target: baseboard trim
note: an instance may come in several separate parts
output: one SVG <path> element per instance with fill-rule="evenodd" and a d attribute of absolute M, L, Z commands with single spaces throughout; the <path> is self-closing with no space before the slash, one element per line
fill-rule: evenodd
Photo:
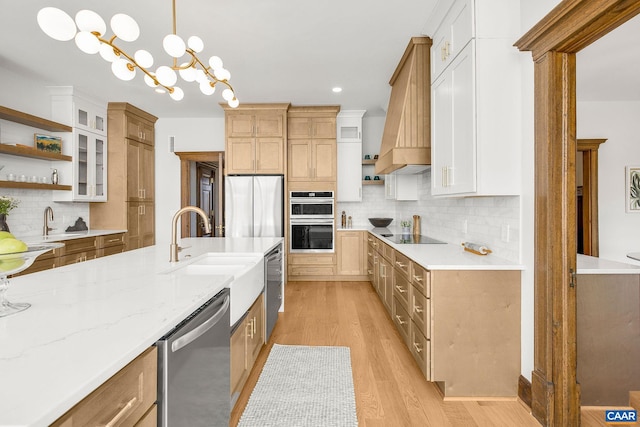
<path fill-rule="evenodd" d="M 524 404 L 531 410 L 532 400 L 532 387 L 531 383 L 528 379 L 521 375 L 518 380 L 518 397 L 522 402 Z"/>

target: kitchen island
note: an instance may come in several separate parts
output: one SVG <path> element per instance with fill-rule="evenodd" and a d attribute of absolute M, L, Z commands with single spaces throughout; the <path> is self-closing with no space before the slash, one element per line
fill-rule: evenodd
<path fill-rule="evenodd" d="M 0 376 L 2 383 L 0 394 L 0 426 L 45 426 L 50 424 L 139 355 L 223 288 L 229 286 L 233 279 L 231 275 L 201 276 L 173 273 L 176 267 L 206 253 L 242 253 L 263 255 L 282 242 L 282 238 L 189 238 L 181 240 L 182 251 L 178 263 L 169 263 L 169 245 L 157 245 L 11 279 L 8 297 L 12 302 L 28 302 L 33 305 L 26 311 L 0 319 Z"/>

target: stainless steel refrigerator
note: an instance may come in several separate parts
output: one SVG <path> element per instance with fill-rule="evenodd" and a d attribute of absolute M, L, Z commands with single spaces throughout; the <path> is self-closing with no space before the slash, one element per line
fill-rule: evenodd
<path fill-rule="evenodd" d="M 252 176 L 225 176 L 225 237 L 284 237 L 284 228 L 283 214 L 284 210 L 283 185 L 283 176 L 265 175 L 256 175 Z"/>

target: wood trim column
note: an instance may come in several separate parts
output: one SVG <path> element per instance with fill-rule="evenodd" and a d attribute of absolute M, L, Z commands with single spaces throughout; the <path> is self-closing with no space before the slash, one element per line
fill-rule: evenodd
<path fill-rule="evenodd" d="M 536 187 L 535 206 L 535 330 L 534 371 L 532 375 L 532 413 L 544 425 L 579 425 L 579 390 L 576 380 L 576 320 L 575 289 L 572 285 L 572 273 L 576 271 L 576 225 L 575 220 L 576 198 L 575 173 L 576 142 L 575 131 L 575 54 L 548 52 L 536 60 L 534 67 L 536 92 L 535 101 L 535 183 Z"/>
<path fill-rule="evenodd" d="M 583 158 L 583 198 L 586 202 L 583 206 L 583 254 L 598 257 L 599 255 L 599 238 L 598 215 L 598 151 L 600 144 L 604 143 L 607 139 L 579 139 L 577 142 L 577 150 Z"/>

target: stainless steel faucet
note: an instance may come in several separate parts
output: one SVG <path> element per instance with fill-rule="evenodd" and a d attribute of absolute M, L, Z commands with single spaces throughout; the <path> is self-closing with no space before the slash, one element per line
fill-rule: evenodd
<path fill-rule="evenodd" d="M 172 234 L 170 248 L 170 262 L 178 262 L 178 254 L 181 249 L 177 244 L 177 223 L 182 214 L 186 212 L 194 212 L 198 214 L 202 217 L 205 228 L 205 234 L 211 232 L 211 227 L 209 219 L 204 211 L 200 208 L 193 206 L 186 206 L 181 209 L 174 214 L 172 221 Z"/>
<path fill-rule="evenodd" d="M 44 218 L 43 235 L 48 237 L 49 231 L 53 230 L 53 228 L 49 227 L 48 220 L 54 221 L 54 214 L 52 208 L 49 206 L 45 208 L 44 213 Z"/>

